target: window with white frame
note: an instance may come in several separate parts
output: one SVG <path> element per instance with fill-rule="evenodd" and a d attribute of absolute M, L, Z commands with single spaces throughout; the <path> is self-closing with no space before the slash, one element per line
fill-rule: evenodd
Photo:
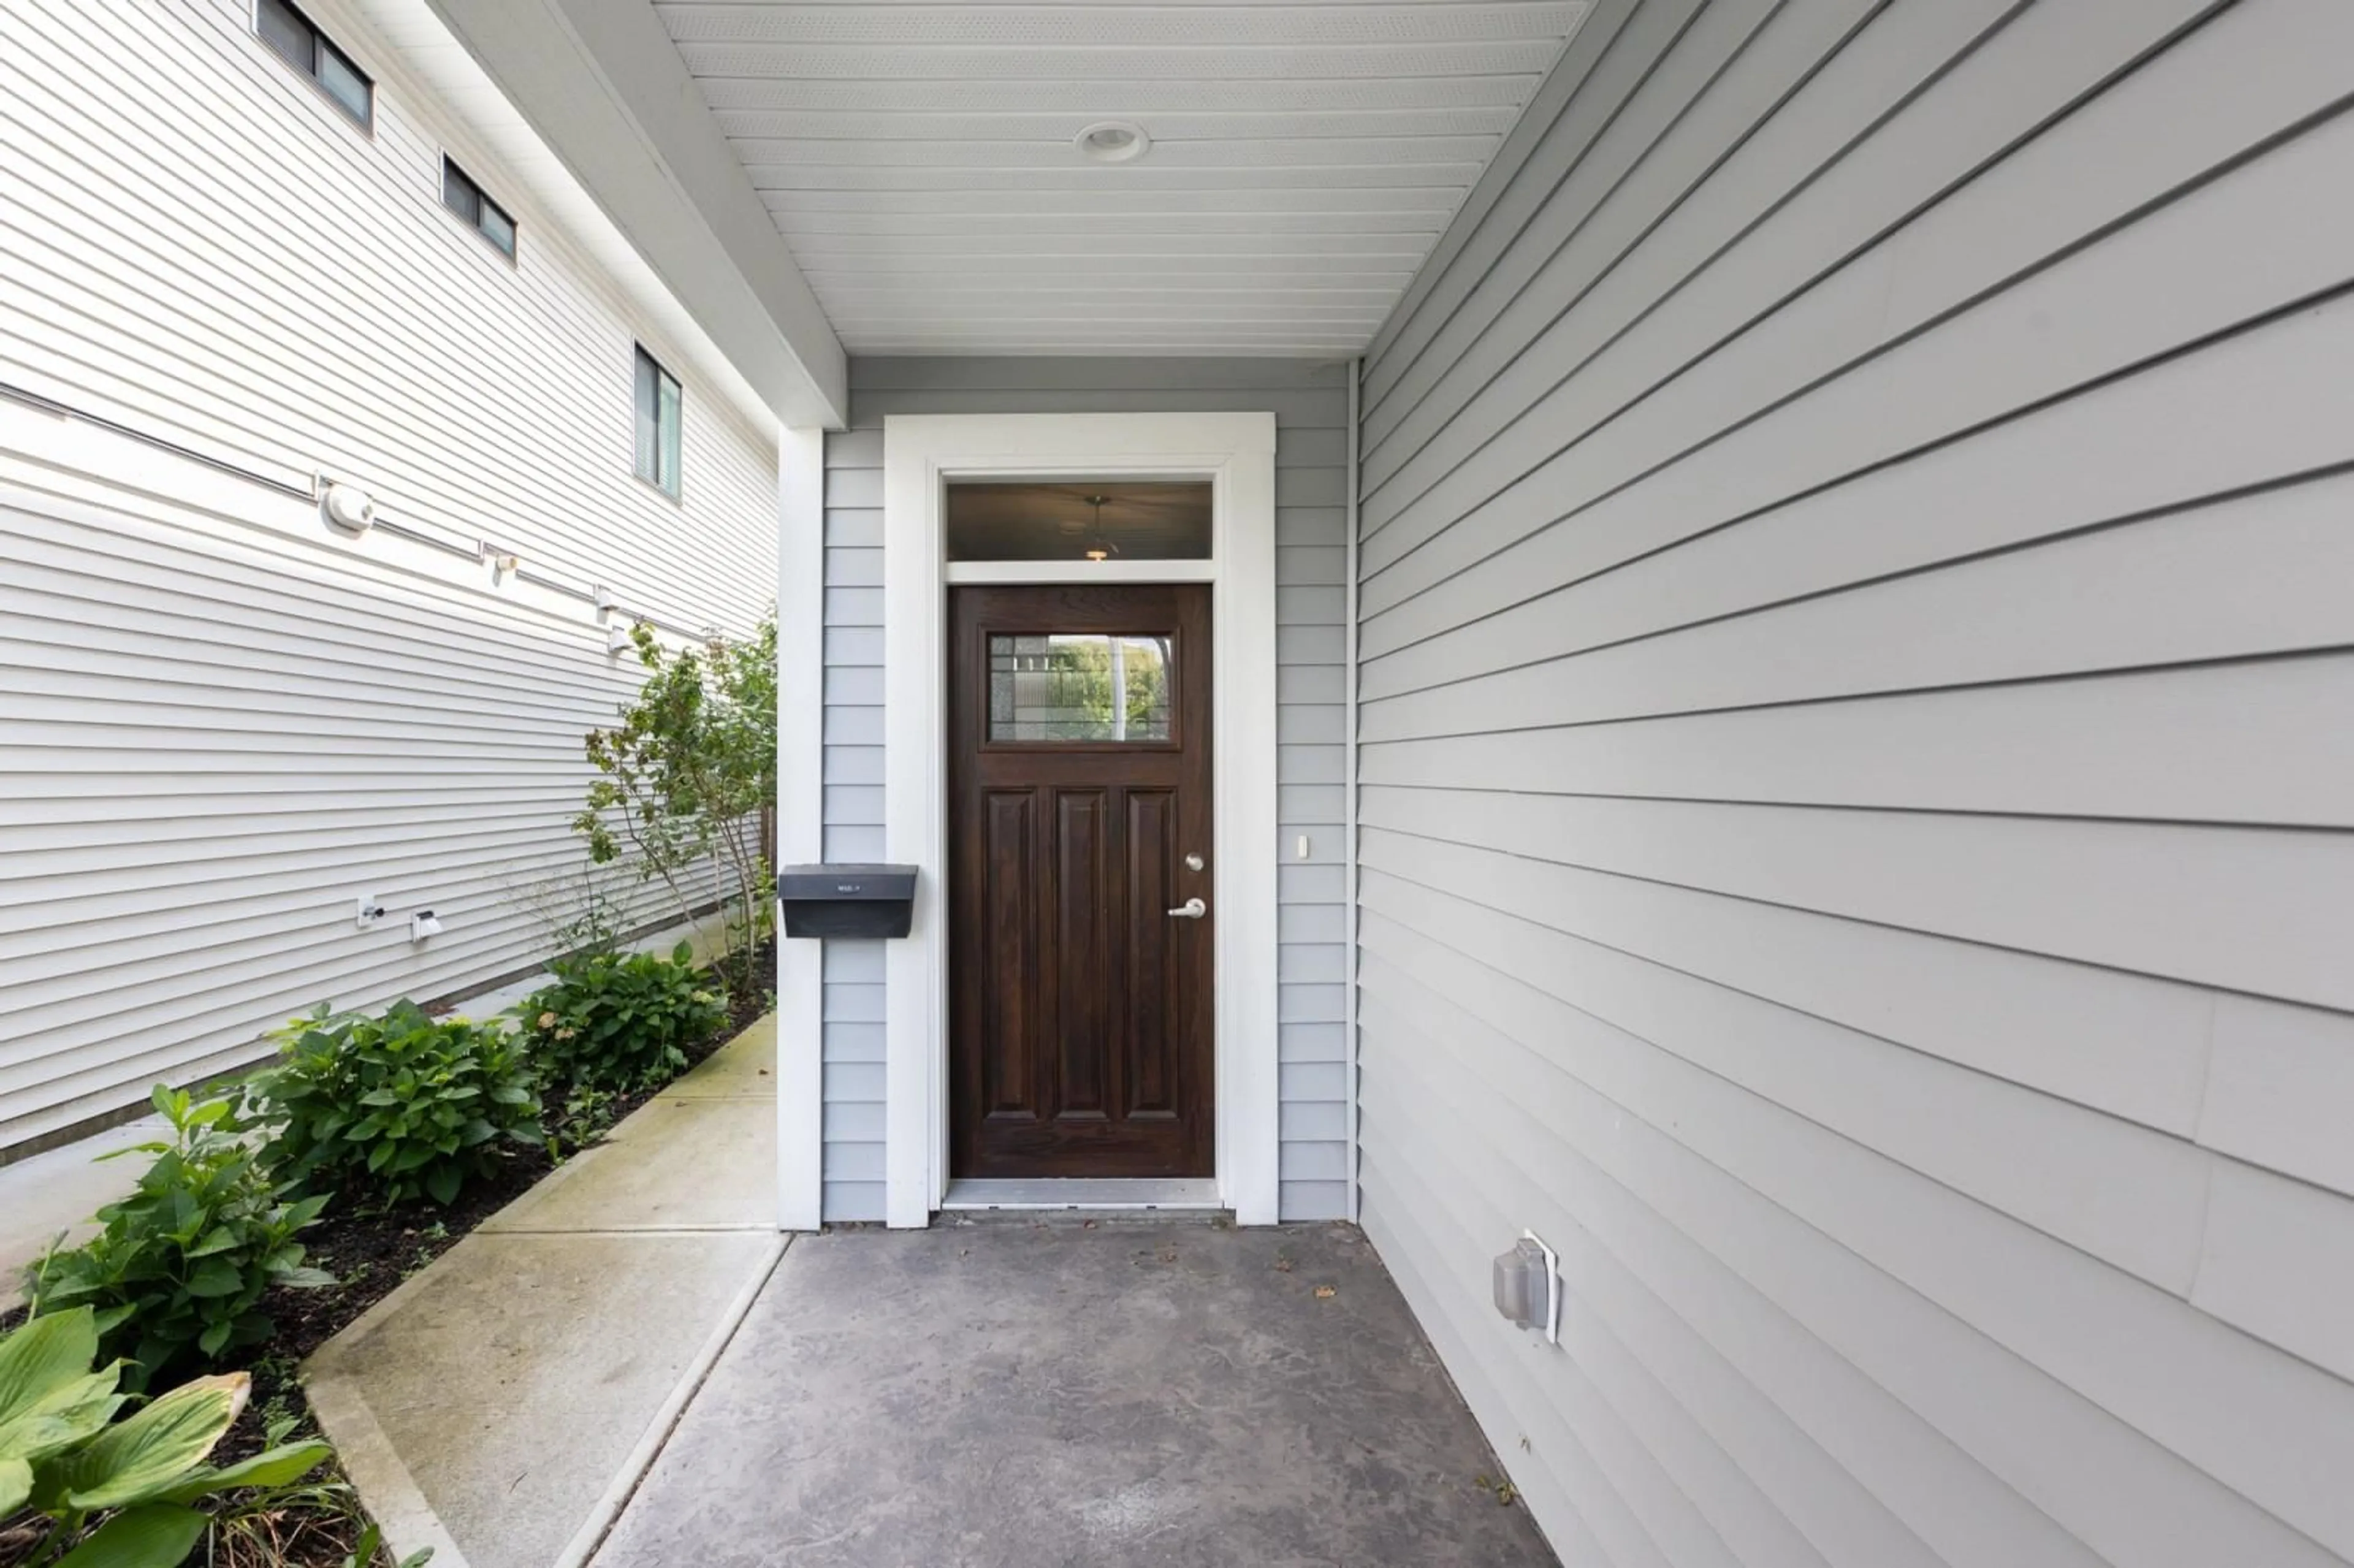
<path fill-rule="evenodd" d="M 482 190 L 482 186 L 445 154 L 443 161 L 442 200 L 444 207 L 512 261 L 516 255 L 517 226 L 512 216 Z"/>
<path fill-rule="evenodd" d="M 373 82 L 348 56 L 296 7 L 283 0 L 255 0 L 254 23 L 256 34 L 292 67 L 307 79 L 364 130 L 373 130 Z"/>
<path fill-rule="evenodd" d="M 641 345 L 635 355 L 635 473 L 676 501 L 682 495 L 681 475 L 683 397 L 679 381 Z"/>

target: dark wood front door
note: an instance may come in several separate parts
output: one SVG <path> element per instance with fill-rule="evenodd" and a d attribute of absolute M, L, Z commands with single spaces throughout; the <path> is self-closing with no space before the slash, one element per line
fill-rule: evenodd
<path fill-rule="evenodd" d="M 950 1028 L 952 1175 L 967 1177 L 1173 1177 L 1212 1175 L 1213 922 L 1210 603 L 1207 585 L 964 588 L 950 590 Z M 1199 917 L 1172 914 L 1201 899 Z"/>

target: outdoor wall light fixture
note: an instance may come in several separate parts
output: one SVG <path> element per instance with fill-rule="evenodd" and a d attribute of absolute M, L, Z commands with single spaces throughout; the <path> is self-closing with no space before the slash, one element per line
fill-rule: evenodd
<path fill-rule="evenodd" d="M 1118 547 L 1103 534 L 1102 509 L 1108 498 L 1101 494 L 1085 498 L 1094 510 L 1092 536 L 1084 553 L 1085 558 L 1093 562 L 1106 562 L 1119 553 Z"/>
<path fill-rule="evenodd" d="M 1116 164 L 1134 161 L 1150 150 L 1150 139 L 1141 126 L 1128 121 L 1105 121 L 1090 124 L 1077 133 L 1074 143 L 1083 156 L 1098 163 Z"/>
<path fill-rule="evenodd" d="M 320 482 L 320 497 L 323 515 L 331 525 L 345 533 L 355 535 L 364 534 L 375 524 L 375 510 L 373 499 L 356 486 L 322 479 Z"/>

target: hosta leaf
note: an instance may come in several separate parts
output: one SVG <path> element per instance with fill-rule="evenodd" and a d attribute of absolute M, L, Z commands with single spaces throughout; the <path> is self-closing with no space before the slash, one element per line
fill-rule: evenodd
<path fill-rule="evenodd" d="M 30 1494 L 32 1486 L 32 1470 L 25 1460 L 15 1458 L 0 1458 L 0 1519 L 5 1519 L 22 1507 Z"/>
<path fill-rule="evenodd" d="M 246 1373 L 196 1379 L 162 1395 L 127 1419 L 97 1436 L 63 1462 L 62 1476 L 69 1505 L 81 1510 L 128 1508 L 151 1500 L 184 1479 L 189 1470 L 201 1462 L 234 1422 L 249 1397 L 250 1384 Z"/>
<path fill-rule="evenodd" d="M 61 1384 L 32 1407 L 0 1424 L 0 1457 L 35 1461 L 60 1453 L 104 1428 L 126 1400 L 115 1392 L 120 1375 L 119 1362 Z"/>
<path fill-rule="evenodd" d="M 207 1528 L 207 1516 L 193 1510 L 168 1504 L 131 1509 L 109 1520 L 57 1564 L 57 1568 L 178 1568 Z"/>
<path fill-rule="evenodd" d="M 49 1393 L 89 1372 L 98 1352 L 98 1330 L 92 1310 L 86 1307 L 36 1318 L 0 1340 L 0 1424 L 39 1404 Z"/>
<path fill-rule="evenodd" d="M 426 1176 L 425 1182 L 428 1191 L 439 1203 L 446 1205 L 454 1200 L 461 1185 L 461 1173 L 454 1167 L 445 1164 L 436 1168 Z"/>
<path fill-rule="evenodd" d="M 213 1493 L 239 1488 L 285 1486 L 300 1479 L 332 1457 L 333 1449 L 325 1442 L 314 1441 L 274 1448 L 225 1467 L 204 1467 L 190 1475 L 187 1479 L 162 1495 L 161 1501 L 190 1504 Z"/>

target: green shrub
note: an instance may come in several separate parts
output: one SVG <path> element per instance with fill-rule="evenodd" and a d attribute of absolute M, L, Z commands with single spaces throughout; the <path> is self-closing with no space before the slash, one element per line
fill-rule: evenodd
<path fill-rule="evenodd" d="M 516 1035 L 503 1024 L 434 1018 L 405 1000 L 379 1017 L 320 1010 L 281 1030 L 279 1063 L 248 1080 L 255 1118 L 272 1134 L 260 1157 L 273 1171 L 312 1189 L 372 1197 L 386 1205 L 428 1198 L 446 1205 L 472 1180 L 494 1170 L 502 1140 L 534 1145 L 542 1138 L 535 1081 Z"/>
<path fill-rule="evenodd" d="M 132 1195 L 98 1211 L 102 1231 L 79 1248 L 51 1251 L 27 1270 L 26 1294 L 34 1316 L 87 1306 L 111 1353 L 127 1356 L 134 1368 L 129 1385 L 140 1389 L 160 1370 L 186 1357 L 211 1362 L 228 1350 L 265 1340 L 272 1325 L 260 1305 L 270 1286 L 317 1287 L 334 1283 L 331 1277 L 303 1266 L 304 1250 L 294 1235 L 318 1216 L 323 1197 L 291 1202 L 259 1165 L 227 1098 L 193 1105 L 189 1094 L 158 1086 L 151 1098 L 174 1128 L 171 1140 L 144 1143 L 104 1158 L 143 1152 L 156 1156 Z"/>
<path fill-rule="evenodd" d="M 598 771 L 574 824 L 597 865 L 631 863 L 642 879 L 661 878 L 683 917 L 690 917 L 716 878 L 723 918 L 714 968 L 740 994 L 749 994 L 758 979 L 753 959 L 775 884 L 763 849 L 778 794 L 777 624 L 773 609 L 750 639 L 737 641 L 714 632 L 699 649 L 667 650 L 642 623 L 631 635 L 647 676 L 613 726 L 586 736 L 585 755 Z"/>
<path fill-rule="evenodd" d="M 86 1307 L 38 1316 L 0 1340 L 0 1520 L 27 1509 L 48 1523 L 43 1541 L 26 1561 L 48 1563 L 98 1520 L 65 1563 L 94 1568 L 173 1568 L 187 1556 L 210 1522 L 194 1504 L 231 1489 L 292 1486 L 328 1459 L 332 1450 L 317 1441 L 281 1446 L 225 1467 L 204 1462 L 248 1402 L 250 1382 L 243 1372 L 196 1380 L 164 1393 L 118 1423 L 114 1418 L 128 1401 L 117 1388 L 122 1363 L 96 1368 L 101 1339 L 98 1315 Z"/>
<path fill-rule="evenodd" d="M 625 1091 L 670 1078 L 685 1066 L 684 1046 L 709 1037 L 727 1022 L 726 1002 L 693 969 L 691 947 L 682 942 L 668 959 L 653 954 L 599 955 L 559 960 L 552 967 L 557 982 L 531 996 L 520 1010 L 535 1060 L 551 1081 L 593 1089 Z"/>

